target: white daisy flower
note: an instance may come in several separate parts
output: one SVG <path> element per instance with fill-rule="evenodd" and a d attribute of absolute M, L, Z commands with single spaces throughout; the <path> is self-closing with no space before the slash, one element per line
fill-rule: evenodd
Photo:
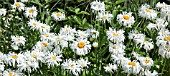
<path fill-rule="evenodd" d="M 150 24 L 146 27 L 150 30 L 153 29 L 160 30 L 166 28 L 166 27 L 168 24 L 169 23 L 164 20 L 159 18 L 158 17 L 155 21 L 156 24 L 152 23 L 148 23 Z"/>
<path fill-rule="evenodd" d="M 0 16 L 5 16 L 7 12 L 6 9 L 2 8 L 0 10 Z"/>
<path fill-rule="evenodd" d="M 44 33 L 46 34 L 41 34 L 41 40 L 44 41 L 52 40 L 54 36 L 54 33 Z"/>
<path fill-rule="evenodd" d="M 61 21 L 65 19 L 65 14 L 60 12 L 54 12 L 53 11 L 52 16 L 56 21 Z"/>
<path fill-rule="evenodd" d="M 77 37 L 78 35 L 78 37 L 83 39 L 88 37 L 90 35 L 85 31 L 78 30 L 76 34 Z"/>
<path fill-rule="evenodd" d="M 122 24 L 126 27 L 132 27 L 132 25 L 133 25 L 135 21 L 133 15 L 132 17 L 132 12 L 126 13 L 128 12 L 123 12 L 123 14 L 118 14 L 117 17 L 117 21 L 121 24 Z"/>
<path fill-rule="evenodd" d="M 14 50 L 18 50 L 19 48 L 17 45 L 13 44 L 11 46 Z"/>
<path fill-rule="evenodd" d="M 157 12 L 155 10 L 151 9 L 149 5 L 145 4 L 146 5 L 142 5 L 139 9 L 139 16 L 144 17 L 144 18 L 153 20 L 154 19 L 157 17 Z"/>
<path fill-rule="evenodd" d="M 12 41 L 11 39 L 12 43 L 13 44 L 18 46 L 22 45 L 25 45 L 26 40 L 25 39 L 23 36 L 11 36 Z"/>
<path fill-rule="evenodd" d="M 91 7 L 91 9 L 93 9 L 95 11 L 105 11 L 105 6 L 104 2 L 102 2 L 95 0 L 97 1 L 94 1 L 90 3 Z"/>
<path fill-rule="evenodd" d="M 160 35 L 159 34 L 156 38 L 157 40 L 156 44 L 158 45 L 156 46 L 162 46 L 169 45 L 170 43 L 170 32 L 160 32 L 164 34 Z"/>
<path fill-rule="evenodd" d="M 62 65 L 63 69 L 70 70 L 74 75 L 78 76 L 81 71 L 80 65 L 77 64 L 76 61 L 70 60 L 72 59 L 66 59 L 66 61 L 62 63 Z"/>
<path fill-rule="evenodd" d="M 170 14 L 169 16 L 170 13 L 169 8 L 170 10 L 170 5 L 165 4 L 167 3 L 162 2 L 164 3 L 160 3 L 160 2 L 156 4 L 156 7 L 160 9 L 158 10 L 162 11 L 160 13 L 161 17 L 165 20 L 170 21 Z"/>
<path fill-rule="evenodd" d="M 141 67 L 139 64 L 139 62 L 133 61 L 128 60 L 128 61 L 125 62 L 122 66 L 123 69 L 125 73 L 132 74 L 136 75 L 140 73 Z"/>
<path fill-rule="evenodd" d="M 61 34 L 57 34 L 59 35 L 54 35 L 52 38 L 52 42 L 54 45 L 54 47 L 62 47 L 63 48 L 68 47 L 68 42 L 66 40 L 66 36 Z"/>
<path fill-rule="evenodd" d="M 38 13 L 36 7 L 32 6 L 33 7 L 27 7 L 25 13 L 26 17 L 32 18 L 36 18 L 36 17 Z"/>
<path fill-rule="evenodd" d="M 61 56 L 62 58 L 62 55 L 58 55 L 55 53 L 51 53 L 53 52 L 49 53 L 48 53 L 45 58 L 48 65 L 48 67 L 53 66 L 53 68 L 55 64 L 56 66 L 60 65 L 60 63 L 58 63 L 62 61 Z"/>
<path fill-rule="evenodd" d="M 93 42 L 92 46 L 95 48 L 99 47 L 98 46 L 98 42 Z"/>
<path fill-rule="evenodd" d="M 30 19 L 28 23 L 28 26 L 32 27 L 30 28 L 34 30 L 37 29 L 38 29 L 39 23 L 39 22 L 33 19 Z"/>
<path fill-rule="evenodd" d="M 106 21 L 110 22 L 112 19 L 113 15 L 106 11 L 102 12 L 98 12 L 98 15 L 96 17 L 97 20 L 102 21 L 105 23 Z"/>
<path fill-rule="evenodd" d="M 125 53 L 124 54 L 125 45 L 124 45 L 121 43 L 114 44 L 110 42 L 109 43 L 109 52 L 110 52 L 115 55 L 121 54 L 124 55 Z"/>
<path fill-rule="evenodd" d="M 159 46 L 159 49 L 158 54 L 165 58 L 170 58 L 170 45 L 165 45 L 167 46 Z"/>
<path fill-rule="evenodd" d="M 7 55 L 1 52 L 0 53 L 0 62 L 4 62 L 6 60 L 4 59 L 8 57 L 5 56 Z"/>
<path fill-rule="evenodd" d="M 133 41 L 137 44 L 135 45 L 139 45 L 140 49 L 143 45 L 143 48 L 147 51 L 153 49 L 154 47 L 152 40 L 153 39 L 146 39 L 146 38 L 145 34 L 140 33 L 136 30 L 132 30 L 129 34 L 128 38 L 129 36 L 129 39 L 133 39 Z"/>
<path fill-rule="evenodd" d="M 132 52 L 133 57 L 137 59 L 138 61 L 140 57 L 141 57 L 138 53 L 134 52 Z"/>
<path fill-rule="evenodd" d="M 109 63 L 107 66 L 104 66 L 105 72 L 109 72 L 113 73 L 113 71 L 117 71 L 118 68 L 116 64 L 112 65 L 114 64 Z"/>
<path fill-rule="evenodd" d="M 65 27 L 60 29 L 60 34 L 67 35 L 73 35 L 73 37 L 76 32 L 75 28 L 69 27 L 71 26 L 65 25 L 67 26 L 63 26 Z"/>
<path fill-rule="evenodd" d="M 131 39 L 138 39 L 140 35 L 140 34 L 137 30 L 133 30 L 128 33 L 128 38 Z M 142 33 L 141 35 L 143 35 Z"/>
<path fill-rule="evenodd" d="M 130 60 L 127 58 L 123 56 L 125 55 L 121 54 L 116 55 L 112 54 L 111 57 L 111 61 L 112 59 L 114 63 L 117 64 L 119 65 L 117 66 L 125 64 L 127 60 Z"/>
<path fill-rule="evenodd" d="M 17 65 L 19 70 L 22 71 L 26 71 L 31 72 L 35 69 L 39 67 L 38 64 L 38 62 L 25 61 L 21 62 Z M 36 66 L 36 68 L 34 67 L 32 66 Z M 35 63 L 36 63 L 36 64 L 35 65 Z"/>
<path fill-rule="evenodd" d="M 70 47 L 71 47 L 71 48 L 73 51 L 74 52 L 78 55 L 85 55 L 89 53 L 91 49 L 91 46 L 89 41 L 86 40 L 88 39 L 78 39 L 77 41 L 73 41 L 73 42 Z"/>
<path fill-rule="evenodd" d="M 44 62 L 43 56 L 44 58 L 45 54 L 42 52 L 38 51 L 35 49 L 36 50 L 32 50 L 30 53 L 30 51 L 24 52 L 25 59 L 24 57 L 24 59 L 32 62 L 36 62 L 39 61 Z"/>
<path fill-rule="evenodd" d="M 90 62 L 86 59 L 81 58 L 77 60 L 77 64 L 80 65 L 80 66 L 82 69 L 87 67 L 87 69 L 89 64 L 90 66 Z"/>
<path fill-rule="evenodd" d="M 50 26 L 42 23 L 39 23 L 38 27 L 37 27 L 40 33 L 43 34 L 51 32 L 50 31 Z"/>
<path fill-rule="evenodd" d="M 3 72 L 2 76 L 20 76 L 24 75 L 24 74 L 18 71 L 8 69 L 4 71 Z"/>
<path fill-rule="evenodd" d="M 86 30 L 87 32 L 91 37 L 96 39 L 99 35 L 99 32 L 94 29 L 90 28 L 92 29 L 88 29 Z"/>
<path fill-rule="evenodd" d="M 125 36 L 124 38 L 124 33 L 125 31 L 124 30 L 120 30 L 116 31 L 115 29 L 109 28 L 110 29 L 106 32 L 108 39 L 109 40 L 115 43 L 116 43 L 124 42 Z"/>
<path fill-rule="evenodd" d="M 8 65 L 15 67 L 16 63 L 20 63 L 20 62 L 24 61 L 24 55 L 20 54 L 21 53 L 17 54 L 13 53 L 10 52 L 7 56 L 7 58 L 5 58 L 5 60 L 6 64 L 10 64 Z"/>
<path fill-rule="evenodd" d="M 142 45 L 146 51 L 150 50 L 154 48 L 153 42 L 151 41 L 152 39 L 147 40 L 145 39 L 145 35 L 141 35 L 141 37 L 137 39 L 134 39 L 134 40 L 137 46 L 138 44 L 141 49 Z"/>
<path fill-rule="evenodd" d="M 24 10 L 25 6 L 26 5 L 21 2 L 14 2 L 14 5 L 13 3 L 12 8 L 17 9 L 20 11 Z"/>
<path fill-rule="evenodd" d="M 4 71 L 5 64 L 4 66 L 4 64 L 1 60 L 0 63 L 0 71 Z"/>
<path fill-rule="evenodd" d="M 139 59 L 140 63 L 143 68 L 150 69 L 153 64 L 153 62 L 152 58 L 146 57 L 139 57 Z"/>
<path fill-rule="evenodd" d="M 158 76 L 158 72 L 154 70 L 153 72 L 149 71 L 150 70 L 145 70 L 145 75 L 148 76 Z"/>
<path fill-rule="evenodd" d="M 169 30 L 167 29 L 161 29 L 160 31 L 159 29 L 158 35 L 163 36 L 161 35 L 170 34 Z"/>
<path fill-rule="evenodd" d="M 44 52 L 52 50 L 53 47 L 50 45 L 52 44 L 47 41 L 38 41 L 36 45 L 35 44 L 35 48 L 40 50 Z"/>
<path fill-rule="evenodd" d="M 28 2 L 28 0 L 21 0 L 21 2 Z"/>
<path fill-rule="evenodd" d="M 167 4 L 163 2 L 163 3 L 158 2 L 156 5 L 157 8 L 166 8 L 168 5 Z"/>

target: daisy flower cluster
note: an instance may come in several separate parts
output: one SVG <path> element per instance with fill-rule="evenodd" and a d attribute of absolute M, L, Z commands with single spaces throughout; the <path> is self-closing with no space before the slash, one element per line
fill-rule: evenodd
<path fill-rule="evenodd" d="M 152 19 L 156 19 L 157 15 L 157 12 L 155 10 L 151 9 L 150 5 L 144 4 L 146 5 L 142 5 L 139 9 L 139 16 L 143 17 L 147 19 L 154 20 Z"/>
<path fill-rule="evenodd" d="M 170 11 L 169 8 L 170 10 L 170 5 L 167 4 L 163 2 L 163 3 L 158 2 L 156 5 L 156 6 L 160 11 L 161 17 L 169 22 L 170 20 L 170 16 L 169 13 L 170 15 Z"/>
<path fill-rule="evenodd" d="M 137 75 L 145 75 L 147 76 L 152 75 L 154 76 L 158 74 L 155 70 L 153 73 L 150 70 L 151 66 L 153 66 L 153 60 L 151 58 L 147 57 L 143 57 L 136 53 L 133 53 L 136 59 L 131 60 L 131 58 L 125 57 L 125 45 L 123 43 L 125 39 L 124 32 L 123 30 L 116 31 L 115 29 L 109 28 L 109 31 L 107 31 L 107 34 L 109 42 L 109 51 L 111 54 L 111 61 L 112 59 L 113 63 L 108 63 L 110 64 L 104 67 L 104 68 L 106 72 L 115 73 L 113 72 L 117 71 L 118 67 L 120 67 L 124 70 L 122 71 L 128 74 L 128 75 L 132 74 Z M 154 45 L 153 46 L 152 42 L 145 40 L 145 35 L 143 34 L 141 34 L 137 31 L 133 31 L 129 34 L 129 38 L 134 40 L 138 46 L 139 43 L 140 47 L 144 46 L 144 49 L 148 50 L 152 49 Z"/>
<path fill-rule="evenodd" d="M 128 35 L 129 39 L 131 39 L 135 42 L 137 47 L 141 48 L 142 47 L 147 51 L 148 51 L 154 48 L 154 45 L 151 38 L 147 38 L 146 35 L 141 33 L 136 30 L 131 30 L 133 31 L 129 32 L 129 37 Z"/>
<path fill-rule="evenodd" d="M 113 16 L 109 11 L 105 11 L 105 6 L 104 2 L 101 2 L 96 0 L 96 1 L 91 2 L 91 8 L 95 13 L 96 14 L 97 12 L 98 16 L 97 14 L 96 19 L 99 21 L 103 21 L 105 24 L 106 21 L 110 22 L 111 21 Z"/>
<path fill-rule="evenodd" d="M 62 66 L 62 68 L 66 70 L 70 70 L 74 75 L 79 75 L 83 69 L 87 68 L 90 63 L 87 59 L 81 58 L 77 60 L 68 59 L 64 60 L 62 59 L 63 57 L 62 53 L 63 53 L 62 49 L 63 50 L 69 47 L 71 47 L 72 52 L 73 52 L 77 55 L 84 56 L 90 52 L 91 48 L 91 44 L 89 40 L 87 39 L 91 38 L 95 39 L 99 36 L 99 32 L 92 28 L 90 28 L 84 31 L 80 30 L 77 30 L 67 25 L 60 29 L 59 33 L 54 33 L 50 32 L 50 26 L 45 23 L 43 23 L 40 21 L 36 20 L 37 14 L 38 16 L 38 11 L 35 6 L 29 7 L 25 7 L 25 4 L 21 2 L 26 2 L 28 1 L 16 2 L 16 0 L 12 6 L 12 7 L 15 11 L 15 9 L 19 10 L 19 12 L 25 11 L 25 17 L 29 19 L 29 20 L 27 24 L 30 28 L 30 30 L 37 31 L 39 31 L 40 35 L 40 40 L 35 44 L 31 50 L 27 50 L 26 52 L 20 52 L 18 53 L 10 52 L 7 54 L 0 53 L 1 55 L 1 62 L 0 71 L 1 69 L 3 75 L 6 76 L 6 75 L 11 76 L 15 75 L 19 76 L 25 74 L 20 72 L 27 72 L 31 73 L 32 71 L 36 71 L 42 67 L 42 63 L 47 64 L 48 68 L 54 67 L 57 66 Z M 15 36 L 11 36 L 11 45 L 14 50 L 19 50 L 19 48 L 23 46 L 24 47 L 27 40 L 24 36 L 20 36 L 16 35 Z M 65 18 L 65 14 L 59 12 L 57 13 L 52 13 L 52 15 L 51 16 L 55 19 L 53 20 L 61 21 Z M 0 11 L 2 11 L 0 15 L 5 16 L 7 12 L 6 9 L 1 9 Z M 15 68 L 17 70 L 6 69 L 5 71 L 5 66 L 10 66 Z M 98 42 L 94 42 L 94 47 L 98 46 Z M 63 62 L 62 64 L 60 63 Z"/>
<path fill-rule="evenodd" d="M 67 17 L 71 13 L 54 11 L 53 13 L 53 6 L 51 10 L 48 9 L 44 11 L 46 12 L 43 16 L 49 19 L 41 20 L 44 18 L 40 18 L 43 10 L 37 10 L 43 7 L 36 7 L 41 4 L 39 4 L 33 1 L 25 0 L 19 0 L 21 1 L 14 0 L 14 2 L 8 10 L 4 8 L 0 8 L 0 20 L 2 20 L 0 28 L 0 36 L 5 38 L 1 38 L 0 44 L 3 49 L 0 53 L 0 76 L 21 76 L 28 75 L 36 73 L 45 75 L 46 73 L 42 72 L 44 68 L 47 72 L 52 70 L 51 74 L 52 73 L 61 72 L 64 76 L 69 74 L 77 76 L 86 75 L 89 73 L 88 75 L 100 75 L 102 70 L 102 74 L 107 74 L 114 75 L 122 73 L 128 76 L 132 75 L 141 76 L 158 76 L 160 71 L 159 68 L 155 69 L 156 63 L 157 65 L 160 59 L 156 59 L 150 55 L 152 52 L 162 56 L 164 58 L 170 58 L 170 32 L 168 28 L 168 23 L 170 20 L 170 11 L 169 13 L 170 6 L 164 3 L 157 3 L 156 6 L 157 10 L 146 4 L 142 5 L 138 10 L 138 16 L 142 17 L 144 21 L 148 20 L 148 24 L 143 22 L 148 25 L 141 26 L 135 25 L 135 21 L 140 20 L 133 16 L 133 12 L 124 11 L 121 13 L 117 14 L 116 19 L 117 23 L 124 26 L 125 28 L 120 27 L 108 26 L 101 27 L 100 24 L 96 25 L 95 23 L 98 21 L 102 21 L 106 26 L 108 22 L 112 23 L 113 15 L 109 11 L 105 11 L 107 7 L 104 2 L 96 0 L 90 3 L 92 12 L 94 13 L 90 14 L 95 16 L 95 21 L 91 21 L 96 27 L 85 28 L 81 29 L 75 24 L 76 28 L 71 25 L 72 21 L 68 18 L 76 18 L 72 15 Z M 84 19 L 83 22 L 88 23 L 89 20 Z M 8 35 L 8 37 L 4 37 L 1 33 Z M 25 7 L 30 4 L 32 6 Z M 52 6 L 44 6 L 47 8 Z M 86 16 L 84 13 L 82 18 Z M 62 26 L 58 26 L 61 22 Z M 6 33 L 11 30 L 13 32 Z M 9 41 L 2 41 L 7 39 Z M 162 73 L 164 72 L 164 65 Z M 17 28 L 15 31 L 12 29 Z M 159 12 L 161 16 L 159 18 Z M 106 72 L 108 73 L 104 73 L 103 70 Z M 108 2 L 107 4 L 112 4 Z M 142 23 L 140 21 L 139 25 Z M 140 28 L 141 30 L 137 29 Z"/>

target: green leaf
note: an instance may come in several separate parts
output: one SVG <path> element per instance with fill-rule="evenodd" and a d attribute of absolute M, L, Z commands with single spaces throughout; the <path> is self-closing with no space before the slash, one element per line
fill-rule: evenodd
<path fill-rule="evenodd" d="M 66 7 L 70 10 L 68 11 L 75 12 L 75 8 L 71 7 Z"/>
<path fill-rule="evenodd" d="M 77 14 L 82 14 L 91 15 L 89 13 L 85 11 L 81 11 L 81 12 Z"/>
<path fill-rule="evenodd" d="M 81 23 L 80 20 L 81 22 L 80 18 L 79 18 L 76 16 L 74 16 L 73 18 L 80 26 L 81 24 Z"/>
<path fill-rule="evenodd" d="M 52 0 L 45 0 L 46 2 L 47 3 L 51 1 Z"/>
<path fill-rule="evenodd" d="M 85 17 L 82 22 L 83 26 L 87 21 L 87 19 Z"/>
<path fill-rule="evenodd" d="M 52 16 L 48 16 L 48 18 L 46 18 L 45 22 L 47 22 L 45 23 L 49 25 L 52 18 L 50 17 Z"/>
<path fill-rule="evenodd" d="M 116 3 L 117 4 L 118 4 L 128 1 L 126 0 L 117 0 Z"/>
<path fill-rule="evenodd" d="M 40 1 L 32 1 L 30 2 L 38 5 L 41 7 L 42 7 L 44 6 L 40 3 L 38 2 Z"/>
<path fill-rule="evenodd" d="M 76 15 L 80 10 L 80 8 L 76 8 L 75 11 Z"/>
<path fill-rule="evenodd" d="M 64 13 L 65 11 L 65 10 L 58 8 L 56 9 L 60 10 L 58 11 Z"/>

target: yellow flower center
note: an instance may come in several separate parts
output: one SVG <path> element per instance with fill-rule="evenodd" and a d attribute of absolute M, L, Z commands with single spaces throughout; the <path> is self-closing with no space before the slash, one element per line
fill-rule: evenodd
<path fill-rule="evenodd" d="M 134 62 L 129 62 L 128 65 L 136 66 L 136 63 Z"/>
<path fill-rule="evenodd" d="M 20 38 L 18 38 L 15 40 L 19 42 L 20 40 Z"/>
<path fill-rule="evenodd" d="M 100 18 L 106 19 L 107 17 L 108 16 L 103 16 Z"/>
<path fill-rule="evenodd" d="M 35 54 L 30 55 L 34 58 L 37 58 L 37 55 Z"/>
<path fill-rule="evenodd" d="M 13 59 L 17 59 L 19 57 L 17 55 L 13 55 L 12 57 Z"/>
<path fill-rule="evenodd" d="M 11 72 L 7 75 L 9 76 L 13 76 L 13 73 Z"/>
<path fill-rule="evenodd" d="M 149 13 L 151 13 L 151 10 L 147 9 L 145 11 Z"/>
<path fill-rule="evenodd" d="M 56 56 L 52 55 L 54 56 L 51 56 L 52 61 L 53 60 L 56 60 Z"/>
<path fill-rule="evenodd" d="M 46 42 L 42 42 L 42 44 L 45 48 L 48 44 Z"/>
<path fill-rule="evenodd" d="M 56 13 L 56 16 L 59 17 L 62 15 L 60 13 Z"/>
<path fill-rule="evenodd" d="M 84 48 L 85 44 L 84 42 L 79 42 L 78 45 L 79 48 Z"/>
<path fill-rule="evenodd" d="M 31 9 L 30 8 L 29 13 L 33 13 L 34 11 L 35 10 Z"/>
<path fill-rule="evenodd" d="M 164 39 L 164 41 L 170 41 L 170 36 L 165 36 Z"/>
<path fill-rule="evenodd" d="M 84 34 L 80 34 L 82 36 L 86 36 Z"/>
<path fill-rule="evenodd" d="M 127 15 L 125 15 L 122 17 L 126 20 L 129 20 L 131 18 Z"/>
<path fill-rule="evenodd" d="M 57 36 L 56 40 L 60 40 L 59 36 L 58 38 Z"/>
<path fill-rule="evenodd" d="M 162 32 L 162 34 L 165 34 L 165 32 Z"/>
<path fill-rule="evenodd" d="M 41 26 L 41 28 L 45 28 L 45 26 Z"/>
<path fill-rule="evenodd" d="M 118 33 L 114 33 L 113 36 L 118 36 Z"/>
<path fill-rule="evenodd" d="M 31 24 L 34 26 L 36 26 L 36 23 L 34 22 Z"/>
<path fill-rule="evenodd" d="M 49 34 L 45 34 L 44 36 L 49 37 Z"/>
<path fill-rule="evenodd" d="M 16 2 L 15 5 L 15 6 L 20 7 L 21 7 L 20 3 Z"/>
<path fill-rule="evenodd" d="M 66 28 L 66 32 L 69 32 L 71 30 L 67 29 Z"/>
<path fill-rule="evenodd" d="M 74 64 L 71 64 L 70 67 L 73 68 L 74 66 Z"/>
<path fill-rule="evenodd" d="M 149 63 L 150 61 L 151 60 L 145 59 L 145 63 Z"/>
<path fill-rule="evenodd" d="M 25 63 L 28 67 L 29 63 L 28 62 Z"/>
<path fill-rule="evenodd" d="M 113 45 L 113 49 L 116 49 L 118 47 L 115 45 Z"/>

